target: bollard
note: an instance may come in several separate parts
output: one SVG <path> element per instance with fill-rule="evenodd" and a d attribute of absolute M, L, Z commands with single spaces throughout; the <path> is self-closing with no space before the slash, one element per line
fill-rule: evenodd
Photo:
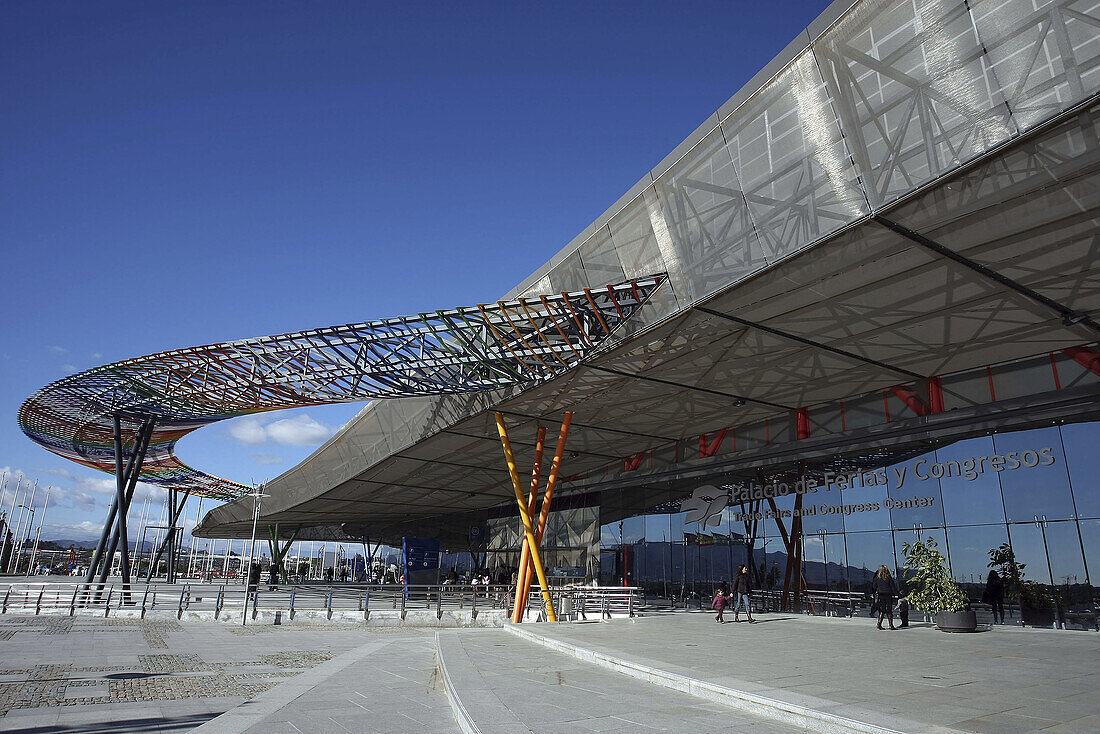
<path fill-rule="evenodd" d="M 369 609 L 369 590 L 364 590 L 362 605 L 364 616 L 364 620 L 368 620 L 370 612 Z"/>
<path fill-rule="evenodd" d="M 476 619 L 478 614 L 477 605 L 477 598 L 475 593 L 472 598 L 471 609 L 471 618 Z"/>
<path fill-rule="evenodd" d="M 108 588 L 108 595 L 105 602 L 105 610 L 104 617 L 108 617 L 109 613 L 111 600 L 113 596 L 113 585 Z"/>
<path fill-rule="evenodd" d="M 635 618 L 634 607 L 634 595 L 632 591 L 628 591 L 628 614 L 629 618 Z"/>
<path fill-rule="evenodd" d="M 289 616 L 290 620 L 294 620 L 295 609 L 296 589 L 292 589 L 291 591 L 289 603 Z"/>
<path fill-rule="evenodd" d="M 43 596 L 45 591 L 45 586 L 40 590 L 40 594 L 38 596 L 36 604 L 36 615 L 40 614 L 41 604 Z"/>
<path fill-rule="evenodd" d="M 406 617 L 407 612 L 406 607 L 406 601 L 407 593 L 401 593 L 401 607 L 400 618 L 404 621 Z"/>
<path fill-rule="evenodd" d="M 443 592 L 441 586 L 437 592 L 437 596 L 436 613 L 437 619 L 441 619 L 442 615 L 442 600 Z"/>
<path fill-rule="evenodd" d="M 75 610 L 76 600 L 79 593 L 80 588 L 81 588 L 79 584 L 77 584 L 74 589 L 70 607 L 70 616 L 75 616 Z"/>
<path fill-rule="evenodd" d="M 0 613 L 7 613 L 8 601 L 12 587 L 13 586 L 9 585 L 4 597 L 2 606 L 2 610 L 0 610 Z"/>
<path fill-rule="evenodd" d="M 217 619 L 223 606 L 224 602 L 224 585 L 219 587 L 218 595 L 216 599 L 214 616 L 215 620 Z"/>
<path fill-rule="evenodd" d="M 189 587 L 186 585 L 184 585 L 181 590 L 178 606 L 178 613 L 177 618 L 181 620 L 184 609 L 184 604 L 185 596 Z"/>
<path fill-rule="evenodd" d="M 147 602 L 150 589 L 148 584 L 143 595 L 141 618 L 144 619 L 146 615 L 147 609 Z"/>
<path fill-rule="evenodd" d="M 333 592 L 330 591 L 327 597 L 327 618 L 331 620 L 332 616 L 332 612 Z"/>

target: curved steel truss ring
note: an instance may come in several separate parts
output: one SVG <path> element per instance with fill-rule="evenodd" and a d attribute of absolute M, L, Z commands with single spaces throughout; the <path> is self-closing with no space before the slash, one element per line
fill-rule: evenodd
<path fill-rule="evenodd" d="M 175 350 L 116 362 L 68 376 L 42 388 L 24 402 L 17 415 L 22 432 L 51 452 L 109 474 L 115 471 L 113 420 L 120 416 L 128 445 L 144 419 L 152 418 L 156 424 L 141 473 L 142 480 L 222 500 L 237 498 L 249 488 L 190 468 L 175 456 L 174 446 L 183 435 L 213 422 L 251 413 L 294 407 L 389 398 L 478 392 L 549 379 L 577 366 L 601 346 L 644 305 L 667 277 L 660 274 L 602 288 L 526 298 L 388 319 Z M 556 318 L 566 309 L 574 318 Z"/>

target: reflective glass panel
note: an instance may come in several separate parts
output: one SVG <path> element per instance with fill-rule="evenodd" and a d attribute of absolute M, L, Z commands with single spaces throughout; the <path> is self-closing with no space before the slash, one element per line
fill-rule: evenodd
<path fill-rule="evenodd" d="M 908 462 L 888 468 L 890 479 L 889 497 L 886 503 L 889 506 L 892 526 L 896 530 L 904 529 L 937 527 L 944 525 L 944 518 L 938 477 L 939 471 L 934 467 L 939 466 L 935 452 L 930 452 Z M 904 476 L 899 479 L 897 472 L 903 472 Z"/>
<path fill-rule="evenodd" d="M 1049 520 L 1072 518 L 1074 514 L 1061 438 L 1056 426 L 1028 431 L 995 435 L 994 440 L 997 456 L 989 461 L 994 467 L 1004 461 L 1000 479 L 1007 518 L 1011 522 L 1024 522 L 1045 518 Z"/>
<path fill-rule="evenodd" d="M 944 475 L 940 482 L 943 507 L 947 524 L 1005 523 L 1005 518 L 998 473 L 990 468 L 988 458 L 996 453 L 991 436 L 959 442 L 936 450 L 937 463 L 952 469 L 951 476 Z M 953 471 L 957 464 L 960 471 Z"/>
<path fill-rule="evenodd" d="M 841 504 L 853 506 L 853 511 L 844 517 L 843 524 L 846 531 L 885 530 L 890 528 L 890 511 L 885 507 L 888 493 L 886 484 L 871 485 L 863 482 L 863 486 L 854 486 L 841 491 Z M 830 500 L 829 504 L 838 504 Z M 814 496 L 821 497 L 821 492 Z M 834 493 L 826 493 L 827 497 Z"/>
<path fill-rule="evenodd" d="M 872 579 L 880 564 L 885 565 L 894 573 L 895 565 L 893 542 L 891 532 L 868 532 L 848 533 L 845 538 L 848 576 L 853 591 L 870 592 Z"/>
<path fill-rule="evenodd" d="M 953 577 L 962 585 L 972 600 L 980 598 L 988 572 L 989 550 L 997 548 L 1008 539 L 1006 527 L 1002 525 L 996 525 L 961 527 L 949 527 L 947 531 L 949 543 L 949 561 Z"/>
<path fill-rule="evenodd" d="M 1100 449 L 1100 423 L 1094 422 L 1081 424 L 1063 425 L 1060 430 L 1078 516 L 1092 518 L 1100 518 Z"/>

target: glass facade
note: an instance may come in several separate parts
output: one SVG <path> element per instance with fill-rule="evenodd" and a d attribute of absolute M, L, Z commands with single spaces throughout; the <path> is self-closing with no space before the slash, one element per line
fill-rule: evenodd
<path fill-rule="evenodd" d="M 801 524 L 801 573 L 809 590 L 869 591 L 872 574 L 883 563 L 904 577 L 904 543 L 933 537 L 948 560 L 953 575 L 975 604 L 980 602 L 989 568 L 990 551 L 1009 542 L 1026 577 L 1054 594 L 1066 625 L 1074 627 L 1074 611 L 1095 610 L 1100 591 L 1100 423 L 1093 422 L 998 434 L 961 441 L 882 468 L 845 473 L 819 469 L 823 485 L 799 498 L 794 492 L 761 502 L 731 505 L 701 528 L 681 513 L 667 511 L 631 517 L 601 526 L 600 580 L 605 584 L 630 583 L 662 596 L 706 598 L 717 585 L 727 584 L 738 564 L 750 562 L 757 571 L 761 589 L 781 588 L 788 561 L 787 542 L 796 521 Z M 729 488 L 723 477 L 698 482 Z M 613 492 L 601 511 L 617 506 Z M 745 513 L 764 513 L 753 522 Z M 662 507 L 679 507 L 676 501 Z"/>

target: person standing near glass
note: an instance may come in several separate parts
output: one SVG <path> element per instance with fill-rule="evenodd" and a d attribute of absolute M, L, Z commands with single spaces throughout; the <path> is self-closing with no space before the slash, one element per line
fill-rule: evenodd
<path fill-rule="evenodd" d="M 885 565 L 880 565 L 872 583 L 872 589 L 876 596 L 879 615 L 877 626 L 879 630 L 883 629 L 882 624 L 883 618 L 887 617 L 889 621 L 889 626 L 892 631 L 896 629 L 893 622 L 893 600 L 898 594 L 898 587 Z"/>
<path fill-rule="evenodd" d="M 982 601 L 990 605 L 994 620 L 994 624 L 1004 624 L 1004 605 L 1005 587 L 1003 582 L 996 570 L 991 570 L 988 575 L 986 585 L 982 597 Z"/>
<path fill-rule="evenodd" d="M 739 615 L 742 605 L 743 605 L 747 614 L 747 621 L 751 623 L 755 623 L 751 613 L 751 605 L 749 595 L 752 590 L 751 581 L 748 567 L 742 563 L 733 581 L 732 588 L 732 593 L 736 600 L 734 608 L 735 622 L 740 622 Z"/>

